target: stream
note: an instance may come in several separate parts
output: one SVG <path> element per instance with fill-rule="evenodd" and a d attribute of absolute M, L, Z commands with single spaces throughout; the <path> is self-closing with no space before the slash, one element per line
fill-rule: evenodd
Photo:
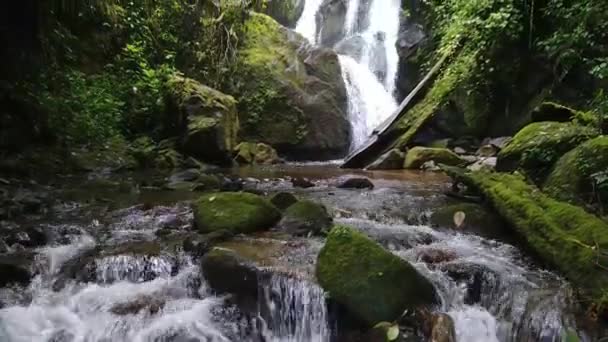
<path fill-rule="evenodd" d="M 157 237 L 157 232 L 168 226 L 186 233 L 192 228 L 192 214 L 188 203 L 193 193 L 175 191 L 169 197 L 162 192 L 141 190 L 124 198 L 104 196 L 104 201 L 59 202 L 48 214 L 35 220 L 51 237 L 47 245 L 29 251 L 30 267 L 35 276 L 28 286 L 14 286 L 0 289 L 0 341 L 55 341 L 275 341 L 279 342 L 337 341 L 336 317 L 326 304 L 325 294 L 314 282 L 314 263 L 323 243 L 323 238 L 304 238 L 267 234 L 237 238 L 224 245 L 258 261 L 270 272 L 259 287 L 260 299 L 251 312 L 244 312 L 226 296 L 215 296 L 202 277 L 197 259 L 181 248 L 165 249 L 174 242 Z M 335 222 L 353 226 L 373 238 L 395 254 L 409 261 L 435 285 L 441 298 L 440 310 L 454 319 L 458 342 L 560 341 L 563 330 L 576 328 L 571 291 L 568 283 L 555 274 L 538 267 L 503 237 L 498 227 L 489 227 L 482 233 L 455 230 L 450 227 L 431 227 L 428 222 L 433 209 L 451 200 L 441 193 L 449 188 L 448 180 L 440 174 L 401 171 L 373 172 L 340 170 L 334 165 L 318 164 L 245 168 L 231 172 L 245 180 L 246 189 L 269 194 L 284 191 L 325 204 L 333 214 Z M 343 180 L 356 175 L 365 175 L 375 183 L 375 190 L 351 190 L 335 188 Z M 308 177 L 316 186 L 308 189 L 294 188 L 289 180 L 294 177 Z M 434 250 L 452 257 L 430 262 L 423 256 Z M 159 242 L 160 249 L 138 247 L 134 250 L 123 246 L 144 246 Z M 80 188 L 85 186 L 73 180 L 69 187 Z M 59 198 L 70 191 L 57 189 Z"/>

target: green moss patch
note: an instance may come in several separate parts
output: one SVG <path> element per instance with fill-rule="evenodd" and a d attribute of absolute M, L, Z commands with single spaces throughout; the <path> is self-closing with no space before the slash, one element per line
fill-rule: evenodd
<path fill-rule="evenodd" d="M 364 235 L 351 228 L 344 226 L 336 226 L 330 231 L 325 245 L 318 256 L 316 273 L 320 284 L 330 294 L 331 298 L 341 304 L 365 322 L 371 327 L 376 323 L 383 321 L 392 321 L 398 318 L 405 309 L 412 309 L 422 305 L 428 305 L 436 303 L 435 291 L 431 283 L 417 272 L 409 263 L 385 250 L 381 246 Z"/>
<path fill-rule="evenodd" d="M 608 136 L 602 136 L 588 141 L 562 156 L 556 164 L 544 185 L 544 190 L 554 197 L 563 200 L 582 205 L 586 204 L 599 205 L 608 204 Z"/>
<path fill-rule="evenodd" d="M 415 147 L 414 147 L 407 152 L 405 157 L 404 168 L 409 169 L 419 169 L 425 162 L 433 161 L 438 164 L 438 163 L 454 166 L 464 165 L 464 161 L 456 154 L 448 149 L 444 148 Z"/>
<path fill-rule="evenodd" d="M 270 228 L 280 220 L 282 214 L 270 202 L 259 196 L 248 193 L 238 193 L 227 192 L 223 193 L 213 193 L 205 195 L 199 198 L 194 205 L 194 214 L 195 224 L 200 232 L 205 233 L 220 230 L 226 230 L 237 233 L 250 233 Z"/>

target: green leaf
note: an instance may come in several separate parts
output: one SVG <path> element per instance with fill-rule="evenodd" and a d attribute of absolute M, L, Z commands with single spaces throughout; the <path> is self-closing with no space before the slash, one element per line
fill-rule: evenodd
<path fill-rule="evenodd" d="M 395 341 L 399 337 L 400 329 L 399 331 L 399 326 L 396 324 L 395 324 L 388 328 L 387 333 L 387 340 L 390 341 Z M 569 342 L 571 341 L 566 341 Z"/>

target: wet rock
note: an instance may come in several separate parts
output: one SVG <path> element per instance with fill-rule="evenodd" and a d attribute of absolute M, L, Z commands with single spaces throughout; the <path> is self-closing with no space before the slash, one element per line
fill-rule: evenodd
<path fill-rule="evenodd" d="M 236 144 L 239 123 L 235 99 L 231 96 L 222 93 L 199 83 L 193 79 L 177 76 L 173 76 L 167 84 L 168 90 L 167 102 L 168 112 L 166 120 L 167 131 L 171 131 L 181 137 L 180 147 L 183 152 L 207 162 L 225 164 L 230 162 L 232 152 Z"/>
<path fill-rule="evenodd" d="M 27 227 L 23 228 L 19 227 L 13 227 L 12 229 L 0 228 L 0 237 L 7 245 L 11 246 L 17 244 L 28 248 L 32 248 L 39 247 L 45 245 L 48 241 L 48 237 L 41 228 L 35 227 Z"/>
<path fill-rule="evenodd" d="M 110 310 L 113 314 L 121 316 L 130 315 L 135 315 L 145 310 L 150 314 L 155 314 L 162 310 L 165 304 L 165 300 L 157 296 L 149 295 L 142 295 L 132 301 L 123 303 L 119 303 L 113 306 Z"/>
<path fill-rule="evenodd" d="M 52 335 L 49 339 L 48 342 L 71 342 L 75 340 L 75 335 L 72 333 L 66 330 L 60 330 Z"/>
<path fill-rule="evenodd" d="M 496 157 L 489 157 L 485 158 L 481 158 L 471 165 L 470 164 L 467 168 L 472 171 L 485 171 L 490 172 L 495 170 L 496 169 L 497 159 Z"/>
<path fill-rule="evenodd" d="M 495 239 L 505 234 L 505 230 L 506 226 L 502 218 L 489 208 L 483 205 L 475 203 L 456 203 L 437 208 L 430 217 L 430 221 L 433 226 L 447 228 L 455 228 L 454 215 L 458 212 L 463 212 L 465 215 L 465 220 L 459 229 L 478 234 L 486 237 Z"/>
<path fill-rule="evenodd" d="M 409 169 L 418 169 L 422 167 L 425 162 L 433 161 L 437 164 L 442 164 L 456 166 L 464 163 L 460 157 L 453 152 L 447 149 L 439 148 L 415 147 L 407 151 L 404 164 L 404 168 Z"/>
<path fill-rule="evenodd" d="M 393 149 L 378 158 L 374 163 L 367 167 L 367 169 L 372 170 L 389 170 L 402 169 L 405 158 L 405 154 L 397 149 Z"/>
<path fill-rule="evenodd" d="M 491 305 L 491 303 L 482 303 L 482 295 L 485 293 L 492 293 L 493 289 L 497 284 L 498 275 L 486 267 L 482 265 L 470 263 L 447 263 L 440 266 L 442 271 L 447 273 L 450 278 L 457 282 L 464 284 L 467 290 L 464 300 L 465 304 L 469 305 L 480 304 L 486 304 Z"/>
<path fill-rule="evenodd" d="M 331 294 L 333 300 L 342 305 L 364 322 L 370 326 L 382 321 L 392 321 L 396 319 L 407 309 L 413 309 L 420 306 L 431 305 L 437 302 L 437 298 L 434 287 L 428 280 L 418 273 L 414 267 L 404 260 L 385 250 L 378 244 L 362 234 L 348 227 L 342 226 L 336 226 L 330 231 L 325 245 L 318 256 L 316 272 L 320 285 Z"/>
<path fill-rule="evenodd" d="M 242 142 L 235 149 L 236 154 L 235 159 L 239 164 L 251 164 L 266 165 L 277 164 L 281 162 L 276 150 L 270 146 L 266 144 L 262 143 L 258 143 Z"/>
<path fill-rule="evenodd" d="M 196 191 L 216 191 L 220 189 L 221 185 L 220 181 L 217 176 L 204 174 L 205 175 L 202 175 L 197 179 L 196 184 L 193 190 Z"/>
<path fill-rule="evenodd" d="M 431 330 L 429 336 L 429 342 L 456 342 L 456 335 L 454 322 L 452 318 L 448 315 L 444 313 L 434 313 L 431 317 Z"/>
<path fill-rule="evenodd" d="M 332 47 L 342 39 L 345 33 L 344 30 L 346 19 L 347 8 L 348 6 L 347 1 L 343 0 L 324 0 L 316 15 L 317 30 L 316 34 L 319 36 L 319 41 L 323 46 Z"/>
<path fill-rule="evenodd" d="M 296 177 L 298 178 L 293 178 L 291 181 L 293 187 L 300 188 L 310 188 L 315 186 L 315 184 L 309 180 L 305 178 Z"/>
<path fill-rule="evenodd" d="M 427 249 L 419 250 L 418 254 L 417 259 L 428 264 L 435 264 L 447 262 L 451 261 L 457 258 L 457 254 L 452 251 L 438 249 L 432 248 Z"/>
<path fill-rule="evenodd" d="M 243 297 L 257 299 L 258 293 L 258 270 L 251 262 L 239 256 L 231 250 L 219 248 L 215 248 L 203 257 L 201 264 L 202 273 L 211 288 L 218 293 L 223 294 L 232 294 Z"/>
<path fill-rule="evenodd" d="M 194 220 L 196 228 L 202 233 L 206 233 L 221 230 L 227 230 L 237 233 L 250 233 L 272 228 L 281 218 L 281 214 L 279 210 L 267 200 L 257 195 L 246 193 L 222 192 L 224 193 L 213 193 L 202 196 L 194 203 Z"/>
<path fill-rule="evenodd" d="M 278 225 L 279 229 L 290 234 L 299 235 L 319 234 L 320 232 L 328 230 L 331 226 L 333 222 L 332 218 L 329 214 L 326 207 L 320 204 L 305 200 L 295 203 L 285 210 L 284 215 Z"/>
<path fill-rule="evenodd" d="M 487 144 L 491 145 L 495 147 L 499 150 L 502 150 L 505 146 L 509 144 L 513 138 L 508 136 L 503 136 L 505 137 L 498 137 L 490 139 L 488 139 Z"/>
<path fill-rule="evenodd" d="M 220 189 L 220 191 L 225 192 L 235 192 L 242 191 L 244 187 L 244 181 L 241 179 L 233 179 L 224 177 L 221 182 Z"/>
<path fill-rule="evenodd" d="M 276 194 L 270 199 L 271 203 L 281 210 L 284 210 L 288 208 L 297 202 L 298 202 L 298 200 L 293 194 L 285 192 L 281 192 Z"/>
<path fill-rule="evenodd" d="M 24 254 L 12 254 L 10 255 L 5 255 L 0 257 L 0 288 L 9 285 L 16 284 L 25 286 L 29 284 L 32 276 L 29 270 L 31 262 L 31 258 Z"/>
<path fill-rule="evenodd" d="M 305 1 L 303 0 L 269 0 L 265 5 L 264 12 L 272 17 L 284 26 L 294 28 L 304 9 Z"/>
<path fill-rule="evenodd" d="M 205 255 L 208 251 L 216 245 L 231 239 L 235 236 L 232 232 L 225 230 L 219 230 L 207 234 L 201 235 L 198 234 L 194 236 L 184 239 L 183 246 L 183 250 L 195 256 L 201 256 Z"/>
<path fill-rule="evenodd" d="M 453 150 L 456 154 L 461 155 L 466 154 L 467 152 L 464 148 L 460 147 L 455 147 Z"/>
<path fill-rule="evenodd" d="M 338 185 L 338 188 L 345 189 L 374 189 L 374 185 L 369 179 L 365 178 L 351 178 Z"/>
<path fill-rule="evenodd" d="M 493 145 L 488 144 L 482 146 L 477 150 L 476 154 L 481 157 L 485 158 L 494 157 L 498 153 L 498 149 Z"/>

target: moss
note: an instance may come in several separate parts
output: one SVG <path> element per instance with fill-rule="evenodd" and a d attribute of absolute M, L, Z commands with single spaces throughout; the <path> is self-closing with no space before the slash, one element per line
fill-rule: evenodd
<path fill-rule="evenodd" d="M 571 123 L 547 122 L 537 122 L 527 126 L 517 133 L 513 139 L 498 155 L 497 169 L 501 171 L 512 171 L 519 168 L 525 171 L 534 179 L 538 181 L 542 180 L 550 170 L 551 166 L 558 160 L 558 158 L 581 143 L 599 134 L 599 132 L 593 128 L 581 126 Z"/>
<path fill-rule="evenodd" d="M 336 226 L 330 231 L 325 245 L 319 254 L 316 271 L 319 282 L 324 289 L 329 292 L 331 298 L 344 306 L 370 326 L 382 321 L 392 321 L 398 318 L 405 309 L 413 309 L 420 305 L 428 305 L 436 302 L 435 292 L 431 283 L 423 277 L 407 262 L 385 250 L 378 244 L 362 234 L 346 226 Z"/>
<path fill-rule="evenodd" d="M 218 177 L 214 175 L 204 174 L 202 174 L 196 181 L 197 185 L 194 189 L 197 191 L 204 191 L 219 190 L 221 185 Z"/>
<path fill-rule="evenodd" d="M 275 164 L 280 161 L 279 157 L 275 149 L 268 145 L 263 143 L 259 143 L 243 142 L 236 146 L 235 150 L 236 154 L 235 160 L 240 163 L 247 164 L 260 164 L 264 165 Z"/>
<path fill-rule="evenodd" d="M 293 194 L 286 192 L 282 192 L 275 194 L 270 200 L 273 205 L 282 210 L 284 210 L 288 208 L 297 202 L 298 202 L 298 199 Z"/>
<path fill-rule="evenodd" d="M 501 173 L 469 172 L 453 168 L 445 167 L 446 171 L 454 178 L 480 191 L 521 238 L 546 262 L 555 267 L 573 283 L 580 288 L 583 298 L 601 306 L 608 304 L 608 274 L 605 270 L 608 260 L 602 253 L 608 248 L 608 224 L 581 208 L 567 203 L 558 201 L 541 192 L 538 188 L 526 182 L 521 176 Z"/>
<path fill-rule="evenodd" d="M 586 204 L 590 203 L 596 205 L 604 203 L 608 203 L 608 170 L 608 136 L 601 136 L 588 141 L 562 156 L 556 164 L 544 185 L 544 190 L 556 198 L 578 204 Z"/>
<path fill-rule="evenodd" d="M 414 147 L 407 152 L 405 157 L 404 168 L 409 169 L 419 169 L 425 162 L 432 161 L 438 163 L 455 166 L 461 165 L 465 162 L 460 157 L 448 149 L 442 148 Z"/>
<path fill-rule="evenodd" d="M 284 216 L 280 224 L 281 228 L 289 233 L 298 234 L 318 233 L 327 230 L 331 227 L 333 221 L 325 206 L 307 200 L 298 201 L 290 206 L 285 211 Z"/>
<path fill-rule="evenodd" d="M 280 220 L 281 216 L 279 210 L 262 197 L 248 193 L 236 193 L 227 192 L 223 193 L 213 193 L 205 195 L 199 198 L 194 205 L 194 214 L 195 224 L 199 231 L 205 233 L 220 230 L 226 230 L 238 233 L 250 233 L 270 228 Z"/>

